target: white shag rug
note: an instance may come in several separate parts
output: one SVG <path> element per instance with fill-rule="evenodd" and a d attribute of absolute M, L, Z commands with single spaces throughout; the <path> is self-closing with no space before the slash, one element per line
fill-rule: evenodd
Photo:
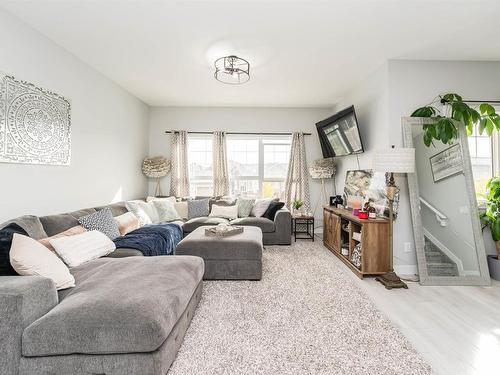
<path fill-rule="evenodd" d="M 379 312 L 366 295 L 348 276 L 341 271 L 332 254 L 318 241 L 314 243 L 302 241 L 289 246 L 269 246 L 264 250 L 263 263 L 263 277 L 261 281 L 204 281 L 203 296 L 177 357 L 167 375 L 196 375 L 319 374 L 361 374 L 365 375 L 400 374 L 409 375 L 432 374 L 431 370 L 400 332 Z"/>

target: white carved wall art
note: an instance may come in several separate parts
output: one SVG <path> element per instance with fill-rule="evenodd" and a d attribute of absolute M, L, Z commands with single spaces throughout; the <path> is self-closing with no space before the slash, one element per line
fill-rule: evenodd
<path fill-rule="evenodd" d="M 71 131 L 70 102 L 62 96 L 37 87 L 32 84 L 18 80 L 11 76 L 0 72 L 0 162 L 13 163 L 61 165 L 70 165 L 71 147 Z"/>

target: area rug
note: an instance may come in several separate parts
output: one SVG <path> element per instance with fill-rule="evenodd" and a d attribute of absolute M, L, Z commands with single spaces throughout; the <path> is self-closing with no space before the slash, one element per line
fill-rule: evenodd
<path fill-rule="evenodd" d="M 308 242 L 299 242 L 289 246 L 265 247 L 263 258 L 263 279 L 259 281 L 208 281 L 204 283 L 203 296 L 177 357 L 170 370 L 168 375 L 242 374 L 330 374 L 402 374 L 407 375 L 432 374 L 431 370 L 401 333 L 377 309 L 355 282 L 341 270 L 333 256 L 319 241 L 314 243 Z"/>

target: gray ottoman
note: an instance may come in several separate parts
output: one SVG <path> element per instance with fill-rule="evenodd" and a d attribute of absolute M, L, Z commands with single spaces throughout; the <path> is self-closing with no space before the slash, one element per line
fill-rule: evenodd
<path fill-rule="evenodd" d="M 262 232 L 260 228 L 251 226 L 245 226 L 243 233 L 228 237 L 210 237 L 205 235 L 205 229 L 211 226 L 203 226 L 196 229 L 183 239 L 177 246 L 175 251 L 176 255 L 191 255 L 198 256 L 204 259 L 205 265 L 204 280 L 236 280 L 240 279 L 249 280 L 260 280 L 262 276 L 262 252 L 263 248 L 262 237 Z"/>

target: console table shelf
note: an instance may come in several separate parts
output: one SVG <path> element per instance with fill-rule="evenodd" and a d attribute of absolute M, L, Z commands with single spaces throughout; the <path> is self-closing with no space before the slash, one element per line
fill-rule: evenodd
<path fill-rule="evenodd" d="M 324 222 L 323 239 L 324 245 L 355 273 L 358 277 L 362 278 L 369 275 L 378 275 L 386 273 L 389 269 L 390 265 L 389 252 L 389 221 L 383 218 L 369 219 L 360 219 L 347 210 L 336 208 L 332 206 L 324 206 Z M 359 269 L 352 261 L 352 254 L 357 244 L 361 244 L 361 266 Z M 361 240 L 353 239 L 353 232 L 361 232 Z M 349 250 L 347 256 L 342 254 L 342 247 Z"/>

